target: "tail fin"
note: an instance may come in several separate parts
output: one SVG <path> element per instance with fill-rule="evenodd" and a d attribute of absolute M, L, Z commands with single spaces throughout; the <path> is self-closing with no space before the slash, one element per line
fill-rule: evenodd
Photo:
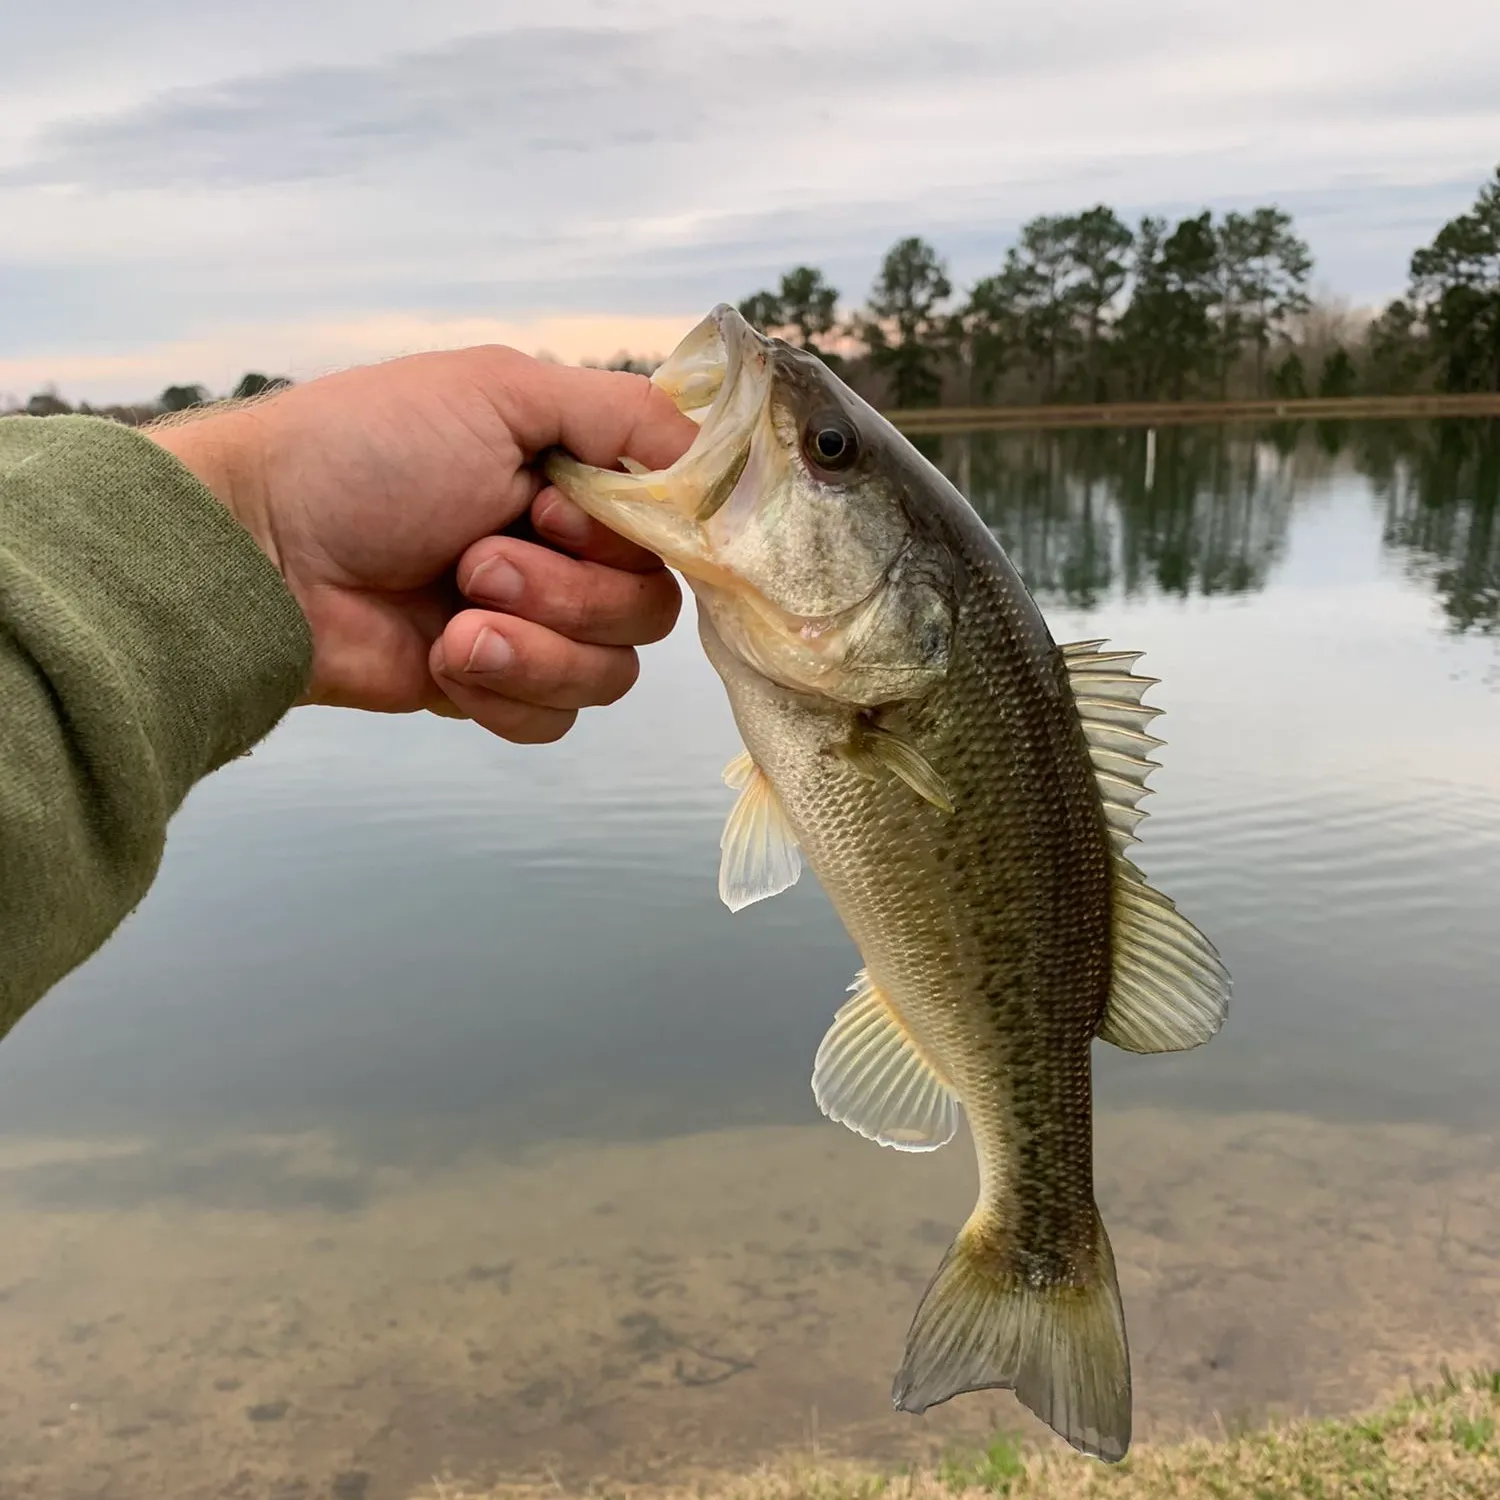
<path fill-rule="evenodd" d="M 1046 1424 L 1081 1452 L 1113 1463 L 1125 1457 L 1131 1434 L 1131 1394 L 1127 1342 L 1113 1256 L 1107 1235 L 1096 1213 L 1096 1243 L 1092 1279 L 1082 1284 L 1033 1284 L 1009 1257 L 999 1257 L 966 1228 L 949 1249 L 914 1318 L 892 1394 L 895 1408 L 917 1413 L 967 1391 L 1007 1387 Z"/>

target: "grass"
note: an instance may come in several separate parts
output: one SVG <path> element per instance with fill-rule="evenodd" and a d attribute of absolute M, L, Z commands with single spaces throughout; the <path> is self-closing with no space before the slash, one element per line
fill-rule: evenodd
<path fill-rule="evenodd" d="M 1018 1443 L 1009 1437 L 997 1436 L 982 1453 L 974 1457 L 950 1457 L 939 1463 L 934 1476 L 938 1484 L 954 1494 L 963 1494 L 973 1491 L 1002 1496 L 1010 1494 L 1018 1481 L 1026 1477 L 1026 1465 Z"/>
<path fill-rule="evenodd" d="M 954 1453 L 933 1468 L 893 1473 L 854 1463 L 787 1458 L 748 1475 L 671 1489 L 604 1487 L 587 1492 L 597 1500 L 916 1500 L 1008 1500 L 1008 1496 L 1033 1500 L 1500 1500 L 1500 1369 L 1458 1376 L 1443 1366 L 1440 1380 L 1381 1410 L 1348 1420 L 1297 1421 L 1225 1437 L 1158 1446 L 1140 1444 L 1120 1466 L 1105 1466 L 1056 1450 L 1030 1455 L 1011 1437 L 997 1436 L 984 1451 Z M 412 1500 L 536 1500 L 545 1493 L 557 1498 L 561 1485 L 479 1489 L 437 1483 Z"/>

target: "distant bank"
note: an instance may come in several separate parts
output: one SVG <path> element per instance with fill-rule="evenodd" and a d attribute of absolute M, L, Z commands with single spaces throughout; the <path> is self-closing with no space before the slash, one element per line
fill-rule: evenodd
<path fill-rule="evenodd" d="M 930 434 L 970 430 L 1063 428 L 1068 427 L 1156 427 L 1201 424 L 1325 420 L 1421 419 L 1443 417 L 1500 417 L 1500 393 L 1272 399 L 1033 406 L 1027 405 L 887 410 L 885 416 L 907 434 Z"/>

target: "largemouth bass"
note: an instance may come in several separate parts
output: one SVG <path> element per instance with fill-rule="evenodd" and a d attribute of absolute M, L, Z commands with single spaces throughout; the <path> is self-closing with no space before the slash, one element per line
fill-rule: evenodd
<path fill-rule="evenodd" d="M 1185 1049 L 1210 1039 L 1225 1019 L 1229 978 L 1214 948 L 1127 859 L 1156 745 L 1133 653 L 1105 651 L 1099 641 L 1059 646 L 993 534 L 944 476 L 814 356 L 757 334 L 730 307 L 715 308 L 652 378 L 702 423 L 691 449 L 666 471 L 601 470 L 555 454 L 548 476 L 593 517 L 658 553 L 685 576 L 697 597 L 701 642 L 726 688 L 745 748 L 724 777 L 741 792 L 723 835 L 720 895 L 733 910 L 791 886 L 806 860 L 826 890 L 866 965 L 816 1054 L 812 1089 L 823 1112 L 869 1139 L 903 1151 L 930 1151 L 949 1142 L 966 1114 L 979 1163 L 979 1196 L 916 1311 L 892 1394 L 895 1407 L 916 1413 L 966 1391 L 1003 1386 L 1081 1452 L 1118 1461 L 1129 1447 L 1132 1414 L 1126 1332 L 1112 1252 L 1093 1194 L 1091 1048 L 1095 1035 L 1136 1053 Z"/>

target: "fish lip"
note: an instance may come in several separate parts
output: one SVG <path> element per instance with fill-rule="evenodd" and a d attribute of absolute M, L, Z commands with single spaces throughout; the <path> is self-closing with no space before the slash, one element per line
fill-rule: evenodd
<path fill-rule="evenodd" d="M 671 379 L 675 363 L 706 325 L 713 325 L 722 355 L 719 384 L 701 424 L 705 427 L 731 398 L 743 366 L 748 340 L 755 336 L 743 316 L 731 304 L 719 303 L 680 341 L 678 346 L 651 376 L 652 383 L 671 394 Z M 674 400 L 682 411 L 689 414 L 695 408 L 674 396 Z"/>
<path fill-rule="evenodd" d="M 558 448 L 543 461 L 546 477 L 596 520 L 654 552 L 691 579 L 727 583 L 728 575 L 715 564 L 704 526 L 738 486 L 771 398 L 776 344 L 754 330 L 734 307 L 720 302 L 688 332 L 651 378 L 653 383 L 690 417 L 702 412 L 698 434 L 676 461 L 664 469 L 646 470 L 637 465 L 606 468 L 585 464 Z"/>
<path fill-rule="evenodd" d="M 753 366 L 756 343 L 769 347 L 734 307 L 721 302 L 692 330 L 652 377 L 653 383 L 665 390 L 688 416 L 693 412 L 673 388 L 676 358 L 685 350 L 691 350 L 695 338 L 709 325 L 715 332 L 718 350 L 717 389 L 700 422 L 700 430 L 686 452 L 664 473 L 663 477 L 702 466 L 717 471 L 702 485 L 701 496 L 691 508 L 692 519 L 700 524 L 711 518 L 726 502 L 744 472 L 766 381 L 755 382 Z M 747 394 L 748 383 L 760 388 Z M 765 358 L 761 359 L 761 372 L 766 373 Z M 691 369 L 693 363 L 690 354 L 686 361 Z"/>
<path fill-rule="evenodd" d="M 665 473 L 688 464 L 711 444 L 711 438 L 726 419 L 726 414 L 742 402 L 745 383 L 758 373 L 769 375 L 766 359 L 772 347 L 771 342 L 758 334 L 732 304 L 719 303 L 690 331 L 651 377 L 652 383 L 667 393 L 684 413 L 691 417 L 697 408 L 673 390 L 677 362 L 706 327 L 711 325 L 717 337 L 719 354 L 718 385 L 699 423 L 700 431 L 686 452 Z M 756 352 L 762 355 L 760 372 L 751 369 Z M 746 413 L 745 425 L 748 430 L 754 413 Z"/>
<path fill-rule="evenodd" d="M 707 514 L 695 507 L 689 512 L 700 522 L 721 506 L 733 486 L 720 483 L 730 471 L 743 468 L 746 452 L 769 387 L 772 342 L 756 332 L 732 304 L 719 303 L 680 340 L 677 346 L 651 377 L 651 383 L 668 395 L 681 412 L 699 423 L 699 430 L 688 448 L 666 469 L 637 472 L 643 499 L 650 484 L 656 492 L 652 497 L 661 503 L 673 480 L 708 466 L 717 469 L 706 488 L 720 493 Z M 710 381 L 715 386 L 710 400 L 695 399 Z M 570 466 L 577 471 L 608 472 L 574 462 Z M 705 335 L 713 337 L 705 351 Z"/>

